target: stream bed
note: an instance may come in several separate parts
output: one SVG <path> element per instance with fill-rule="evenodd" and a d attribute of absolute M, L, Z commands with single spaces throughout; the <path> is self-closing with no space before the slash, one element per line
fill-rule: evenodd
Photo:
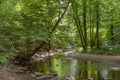
<path fill-rule="evenodd" d="M 120 80 L 120 63 L 116 62 L 103 62 L 91 61 L 87 61 L 72 59 L 64 57 L 66 56 L 60 55 L 56 55 L 49 57 L 43 62 L 39 62 L 33 63 L 31 68 L 32 68 L 33 71 L 38 71 L 44 74 L 50 74 L 51 71 L 55 71 L 58 75 L 60 77 L 67 77 L 71 79 L 72 80 Z"/>

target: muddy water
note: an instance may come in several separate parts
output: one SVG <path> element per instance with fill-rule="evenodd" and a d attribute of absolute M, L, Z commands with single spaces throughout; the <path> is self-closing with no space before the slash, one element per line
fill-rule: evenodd
<path fill-rule="evenodd" d="M 108 80 L 107 78 L 111 78 L 109 80 L 120 80 L 120 64 L 116 62 L 101 62 L 85 61 L 81 61 L 73 59 L 68 59 L 65 57 L 61 55 L 57 55 L 55 56 L 49 57 L 49 58 L 45 60 L 45 62 L 34 63 L 32 66 L 32 68 L 34 71 L 38 71 L 44 73 L 44 74 L 48 74 L 52 71 L 56 71 L 59 77 L 69 77 L 73 80 L 89 80 L 87 79 L 92 80 Z"/>

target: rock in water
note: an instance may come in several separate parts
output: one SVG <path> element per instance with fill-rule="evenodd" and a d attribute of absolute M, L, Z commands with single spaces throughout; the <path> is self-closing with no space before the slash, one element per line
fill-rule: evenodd
<path fill-rule="evenodd" d="M 41 80 L 52 79 L 52 76 L 48 75 L 42 75 L 44 76 L 36 77 L 36 80 Z"/>

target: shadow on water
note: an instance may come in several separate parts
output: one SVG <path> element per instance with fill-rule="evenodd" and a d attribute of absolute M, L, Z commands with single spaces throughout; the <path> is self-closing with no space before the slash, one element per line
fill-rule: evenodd
<path fill-rule="evenodd" d="M 81 61 L 73 59 L 68 59 L 65 57 L 61 55 L 57 55 L 55 56 L 49 57 L 45 62 L 33 63 L 31 69 L 32 67 L 32 70 L 41 72 L 45 74 L 49 74 L 51 71 L 55 71 L 57 72 L 59 77 L 69 77 L 73 79 L 71 80 L 120 80 L 120 64 L 116 62 L 101 62 L 85 61 Z"/>

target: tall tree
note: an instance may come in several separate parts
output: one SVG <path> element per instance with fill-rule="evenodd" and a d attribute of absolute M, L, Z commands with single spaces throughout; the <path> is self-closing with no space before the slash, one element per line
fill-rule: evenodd
<path fill-rule="evenodd" d="M 89 1 L 89 21 L 90 33 L 90 47 L 92 50 L 93 44 L 92 46 L 93 40 L 93 33 L 92 20 L 92 6 L 91 8 L 92 5 L 90 0 Z"/>
<path fill-rule="evenodd" d="M 84 40 L 85 48 L 85 52 L 87 49 L 87 31 L 86 18 L 87 10 L 86 6 L 87 8 L 86 4 L 86 0 L 83 0 L 83 22 L 84 30 L 84 34 L 85 40 L 84 38 L 85 42 Z"/>
<path fill-rule="evenodd" d="M 86 51 L 87 49 L 87 34 L 86 21 L 86 2 L 84 3 L 83 12 L 83 23 L 84 25 L 81 24 L 81 20 L 79 16 L 79 10 L 78 3 L 75 1 L 71 0 L 73 13 L 74 20 L 79 34 L 79 36 L 83 50 Z M 83 2 L 84 2 L 84 1 L 83 0 Z M 84 8 L 85 8 L 85 9 L 84 10 Z"/>
<path fill-rule="evenodd" d="M 99 4 L 99 0 L 97 0 L 96 3 L 96 47 L 99 48 L 100 48 L 99 39 L 99 30 L 100 20 L 100 16 L 99 12 L 100 8 Z"/>

